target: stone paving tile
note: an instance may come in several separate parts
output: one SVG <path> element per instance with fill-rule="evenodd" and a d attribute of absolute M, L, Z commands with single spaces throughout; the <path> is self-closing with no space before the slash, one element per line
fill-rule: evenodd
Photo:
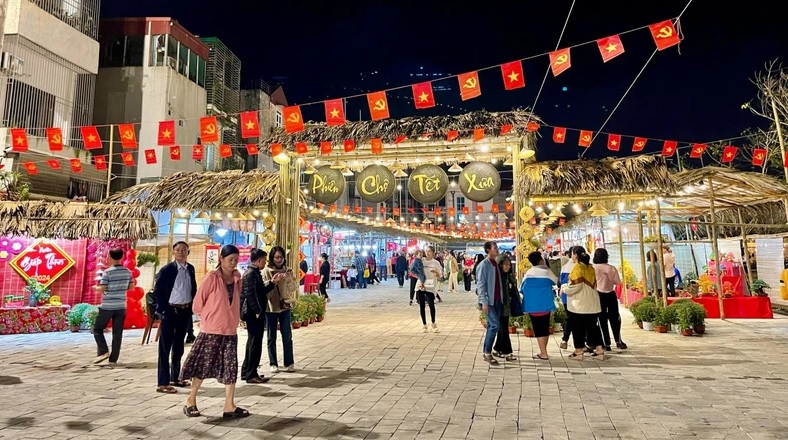
<path fill-rule="evenodd" d="M 238 384 L 237 401 L 253 413 L 247 420 L 222 421 L 223 386 L 208 380 L 198 398 L 204 417 L 188 419 L 181 414 L 185 396 L 155 394 L 157 345 L 140 346 L 141 331 L 126 331 L 119 368 L 91 365 L 95 344 L 87 332 L 2 336 L 0 340 L 0 439 L 325 439 L 676 439 L 728 439 L 767 440 L 788 438 L 788 386 L 788 350 L 784 342 L 788 334 L 787 319 L 710 321 L 704 338 L 643 332 L 630 323 L 631 317 L 624 311 L 624 336 L 631 349 L 613 352 L 607 361 L 571 361 L 558 347 L 558 335 L 551 338 L 549 363 L 530 360 L 537 349 L 535 340 L 517 334 L 511 337 L 519 359 L 491 369 L 479 356 L 483 336 L 472 294 L 444 294 L 444 302 L 437 305 L 440 333 L 422 334 L 417 306 L 407 306 L 407 291 L 388 282 L 365 290 L 333 291 L 326 321 L 294 331 L 297 373 L 277 373 L 267 385 Z M 242 347 L 246 339 L 242 332 L 238 343 Z"/>

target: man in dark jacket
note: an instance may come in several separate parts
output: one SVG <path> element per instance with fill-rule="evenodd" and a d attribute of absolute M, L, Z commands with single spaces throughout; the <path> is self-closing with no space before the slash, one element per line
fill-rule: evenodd
<path fill-rule="evenodd" d="M 404 287 L 405 276 L 407 272 L 408 268 L 408 263 L 404 253 L 399 253 L 396 260 L 395 271 L 397 278 L 400 289 Z"/>
<path fill-rule="evenodd" d="M 265 267 L 267 259 L 267 253 L 260 249 L 253 249 L 250 254 L 250 263 L 243 276 L 241 299 L 241 317 L 246 323 L 248 335 L 245 356 L 241 371 L 241 378 L 251 384 L 260 384 L 268 382 L 269 378 L 259 375 L 257 371 L 261 361 L 263 336 L 265 325 L 265 312 L 267 308 L 267 294 L 273 290 L 276 284 L 284 274 L 276 273 L 271 282 L 263 282 L 260 270 Z"/>

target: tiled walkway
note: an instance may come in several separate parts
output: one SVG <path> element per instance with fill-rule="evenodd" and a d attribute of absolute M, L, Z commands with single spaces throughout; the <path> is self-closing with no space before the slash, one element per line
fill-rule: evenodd
<path fill-rule="evenodd" d="M 223 387 L 210 379 L 198 398 L 204 417 L 189 419 L 181 413 L 186 394 L 155 394 L 157 345 L 140 346 L 141 331 L 126 331 L 120 369 L 90 364 L 95 352 L 92 336 L 85 332 L 0 337 L 0 439 L 104 439 L 127 438 L 149 439 L 342 438 L 393 439 L 583 439 L 606 438 L 641 439 L 788 439 L 788 320 L 710 322 L 703 338 L 641 332 L 624 316 L 624 336 L 631 349 L 614 353 L 606 362 L 568 360 L 556 337 L 549 346 L 550 362 L 533 362 L 535 341 L 520 335 L 512 338 L 521 360 L 491 368 L 480 359 L 482 332 L 472 293 L 446 294 L 438 309 L 439 333 L 422 334 L 417 306 L 407 306 L 407 292 L 390 282 L 364 290 L 330 291 L 333 298 L 326 321 L 294 331 L 297 373 L 278 373 L 267 385 L 238 384 L 237 403 L 253 412 L 251 418 L 222 422 Z"/>

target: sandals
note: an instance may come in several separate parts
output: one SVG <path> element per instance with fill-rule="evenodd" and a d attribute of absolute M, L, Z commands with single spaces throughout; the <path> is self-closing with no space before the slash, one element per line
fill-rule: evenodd
<path fill-rule="evenodd" d="M 488 354 L 484 354 L 483 357 L 484 361 L 490 364 L 491 365 L 496 365 L 500 364 L 498 362 L 492 355 Z"/>
<path fill-rule="evenodd" d="M 505 358 L 505 355 L 499 352 L 494 351 L 492 354 L 492 356 L 499 358 Z"/>
<path fill-rule="evenodd" d="M 569 355 L 569 359 L 571 359 L 579 361 L 583 361 L 584 357 L 584 353 L 580 353 L 574 352 L 573 353 Z"/>
<path fill-rule="evenodd" d="M 257 377 L 251 378 L 246 381 L 247 383 L 252 384 L 262 384 L 267 383 L 270 379 L 265 377 L 261 377 Z"/>
<path fill-rule="evenodd" d="M 590 356 L 595 360 L 605 360 L 605 354 L 604 352 L 600 353 L 595 352 Z"/>
<path fill-rule="evenodd" d="M 188 417 L 199 417 L 201 414 L 199 410 L 196 405 L 191 405 L 193 406 L 184 406 L 183 410 L 184 414 Z"/>
<path fill-rule="evenodd" d="M 173 394 L 177 393 L 177 391 L 174 387 L 167 385 L 169 386 L 161 386 L 157 387 L 156 392 L 161 393 L 169 394 Z"/>
<path fill-rule="evenodd" d="M 516 361 L 517 359 L 513 354 L 509 354 L 504 357 L 505 361 Z"/>
<path fill-rule="evenodd" d="M 249 411 L 240 407 L 236 407 L 236 409 L 232 412 L 223 412 L 223 418 L 227 419 L 248 417 L 250 415 Z"/>
<path fill-rule="evenodd" d="M 190 387 L 191 385 L 189 381 L 181 380 L 182 381 L 178 381 L 170 382 L 170 386 L 174 387 L 185 388 Z"/>
<path fill-rule="evenodd" d="M 537 354 L 531 357 L 533 358 L 531 359 L 538 360 L 548 361 L 550 359 L 547 357 L 541 357 L 541 354 Z"/>

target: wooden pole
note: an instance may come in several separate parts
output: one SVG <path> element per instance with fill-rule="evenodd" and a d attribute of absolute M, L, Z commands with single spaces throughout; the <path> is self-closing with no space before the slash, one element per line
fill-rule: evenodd
<path fill-rule="evenodd" d="M 773 114 L 781 152 L 781 158 L 785 158 L 786 150 L 785 146 L 785 142 L 780 121 L 777 107 L 773 96 L 769 90 L 769 94 L 772 106 Z M 788 168 L 785 164 L 785 161 L 782 161 L 784 165 L 783 169 L 786 182 L 788 182 Z"/>
<path fill-rule="evenodd" d="M 642 277 L 644 288 L 644 295 L 648 293 L 647 273 L 645 259 L 645 247 L 643 230 L 644 224 L 643 226 L 642 211 L 636 211 L 638 227 L 638 238 L 639 248 L 640 264 Z"/>
<path fill-rule="evenodd" d="M 172 254 L 174 241 L 175 213 L 173 209 L 169 211 L 170 216 L 169 221 L 168 239 L 167 256 L 167 262 L 170 262 L 172 259 Z"/>
<path fill-rule="evenodd" d="M 520 232 L 520 228 L 524 221 L 520 217 L 519 212 L 527 203 L 519 190 L 517 185 L 513 185 L 513 192 L 512 196 L 513 204 L 515 227 L 515 235 L 516 239 L 515 254 L 516 261 L 523 261 L 527 256 L 522 253 L 520 249 L 523 238 Z M 522 168 L 522 161 L 519 157 L 519 153 L 522 147 L 521 142 L 515 142 L 512 147 L 513 176 L 520 176 Z M 524 274 L 520 268 L 518 263 L 514 267 L 516 279 L 521 280 Z M 522 140 L 523 144 L 528 142 L 527 134 Z M 563 239 L 562 241 L 562 249 L 563 247 Z"/>
<path fill-rule="evenodd" d="M 714 253 L 717 270 L 716 277 L 716 281 L 718 293 L 718 304 L 721 319 L 725 319 L 724 312 L 722 294 L 723 296 L 722 287 L 720 259 L 718 244 L 716 217 L 716 210 L 714 201 L 715 197 L 713 182 L 713 179 L 709 179 L 708 183 L 709 187 L 709 193 L 711 222 L 712 244 L 712 252 Z"/>
<path fill-rule="evenodd" d="M 107 173 L 106 194 L 106 198 L 108 198 L 111 192 L 110 187 L 112 178 L 112 174 L 114 147 L 114 125 L 110 123 L 109 130 L 109 144 L 107 160 Z"/>
<path fill-rule="evenodd" d="M 744 225 L 742 213 L 740 207 L 737 211 L 739 222 L 741 225 L 742 242 L 743 250 L 743 257 L 745 260 L 745 266 L 747 270 L 748 278 L 750 285 L 754 284 L 753 283 L 753 278 L 752 269 L 750 265 L 750 259 L 749 252 L 747 244 L 747 231 Z"/>
<path fill-rule="evenodd" d="M 627 294 L 627 280 L 625 275 L 624 266 L 624 252 L 622 231 L 620 210 L 617 210 L 616 213 L 617 229 L 618 237 L 618 243 L 620 258 L 621 278 L 622 282 L 621 287 L 621 296 L 625 307 L 629 306 L 628 305 Z"/>
<path fill-rule="evenodd" d="M 665 271 L 664 261 L 662 249 L 663 249 L 663 242 L 661 232 L 661 209 L 659 200 L 656 200 L 656 207 L 655 219 L 656 227 L 657 247 L 656 251 L 659 267 L 662 269 L 663 275 L 659 281 L 662 287 L 663 299 L 663 305 L 667 307 L 667 297 L 668 295 L 666 278 L 668 274 Z"/>

